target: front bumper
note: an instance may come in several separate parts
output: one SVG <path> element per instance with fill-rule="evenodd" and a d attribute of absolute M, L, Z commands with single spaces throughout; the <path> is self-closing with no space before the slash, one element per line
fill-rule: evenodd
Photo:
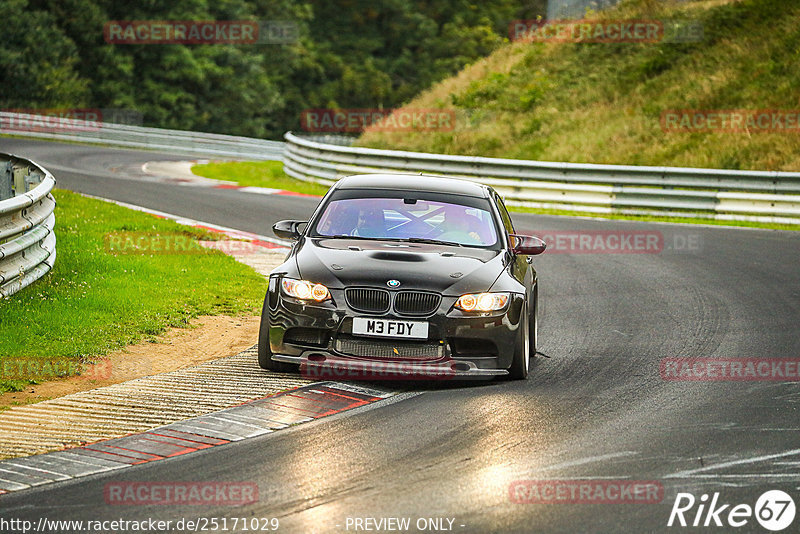
<path fill-rule="evenodd" d="M 278 290 L 279 284 L 271 282 L 268 294 L 269 338 L 273 361 L 300 364 L 301 372 L 314 373 L 341 373 L 342 376 L 404 379 L 429 378 L 489 377 L 507 375 L 512 361 L 524 306 L 524 295 L 512 293 L 508 306 L 503 311 L 469 314 L 454 308 L 457 297 L 443 296 L 437 311 L 425 317 L 399 315 L 392 312 L 378 316 L 356 312 L 347 306 L 343 289 L 330 289 L 332 300 L 321 303 L 309 303 L 285 296 Z M 429 326 L 428 340 L 410 342 L 394 338 L 363 338 L 352 335 L 353 318 L 366 316 L 384 319 L 426 321 Z"/>

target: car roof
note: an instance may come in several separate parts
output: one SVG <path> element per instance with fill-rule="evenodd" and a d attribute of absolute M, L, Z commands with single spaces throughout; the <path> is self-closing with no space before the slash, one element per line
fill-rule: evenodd
<path fill-rule="evenodd" d="M 384 190 L 388 189 L 408 191 L 419 191 L 456 194 L 475 197 L 486 198 L 490 189 L 486 186 L 463 179 L 417 174 L 366 174 L 348 176 L 340 179 L 335 185 L 336 189 L 377 189 Z"/>

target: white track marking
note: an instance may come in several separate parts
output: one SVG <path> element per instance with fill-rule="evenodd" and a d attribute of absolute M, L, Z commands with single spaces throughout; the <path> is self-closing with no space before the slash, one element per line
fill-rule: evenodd
<path fill-rule="evenodd" d="M 694 476 L 698 473 L 740 465 L 745 465 L 767 460 L 800 454 L 800 449 L 795 449 L 786 452 L 767 455 L 738 460 L 731 461 L 690 470 L 681 471 L 670 475 L 667 475 L 663 478 L 677 478 Z M 717 476 L 748 476 L 746 475 L 714 475 Z M 751 476 L 758 476 L 769 477 L 769 474 L 761 475 L 748 475 Z"/>
<path fill-rule="evenodd" d="M 177 215 L 159 211 L 132 204 L 87 194 L 81 194 L 82 196 L 115 204 L 119 206 L 172 220 L 180 224 L 188 226 L 208 228 L 223 233 L 228 236 L 239 239 L 243 239 L 258 240 L 268 242 L 289 248 L 292 244 L 286 241 L 228 227 L 200 221 Z"/>
<path fill-rule="evenodd" d="M 610 459 L 633 456 L 637 455 L 639 453 L 632 451 L 622 451 L 624 452 L 612 453 L 598 456 L 583 458 L 549 466 L 537 470 L 537 472 L 546 471 L 582 465 Z"/>

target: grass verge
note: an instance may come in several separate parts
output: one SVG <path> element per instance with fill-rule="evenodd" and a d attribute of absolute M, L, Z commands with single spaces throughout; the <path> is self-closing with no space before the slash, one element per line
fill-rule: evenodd
<path fill-rule="evenodd" d="M 266 161 L 262 162 L 220 162 L 195 165 L 191 168 L 193 173 L 207 178 L 232 181 L 242 186 L 253 186 L 286 190 L 305 194 L 321 196 L 328 190 L 327 186 L 311 182 L 304 182 L 287 176 L 283 170 L 283 163 L 279 161 Z"/>
<path fill-rule="evenodd" d="M 113 350 L 159 334 L 168 327 L 183 327 L 193 316 L 218 314 L 239 315 L 257 313 L 266 290 L 266 281 L 250 268 L 219 252 L 190 246 L 191 254 L 117 255 L 107 252 L 105 235 L 116 232 L 148 236 L 181 234 L 190 242 L 217 237 L 203 231 L 63 190 L 55 190 L 54 195 L 58 203 L 56 214 L 57 258 L 53 271 L 31 286 L 0 302 L 0 384 L 0 391 L 16 391 L 37 380 L 19 374 L 19 363 L 56 362 L 48 370 L 57 374 L 71 374 L 72 365 L 64 372 L 63 362 L 88 363 Z"/>

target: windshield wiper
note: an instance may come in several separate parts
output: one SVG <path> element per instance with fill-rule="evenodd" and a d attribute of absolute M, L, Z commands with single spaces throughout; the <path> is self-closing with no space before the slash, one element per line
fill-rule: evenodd
<path fill-rule="evenodd" d="M 415 237 L 407 238 L 377 237 L 354 236 L 345 234 L 336 234 L 334 235 L 313 236 L 324 239 L 347 239 L 364 240 L 385 241 L 406 242 L 443 245 L 462 247 L 465 245 L 457 242 L 426 238 Z"/>
<path fill-rule="evenodd" d="M 462 247 L 463 245 L 457 242 L 449 241 L 427 238 L 412 237 L 406 239 L 406 241 L 414 243 L 438 244 L 445 245 Z"/>
<path fill-rule="evenodd" d="M 369 239 L 371 238 L 360 236 L 354 236 L 346 234 L 337 234 L 333 235 L 325 235 L 311 236 L 313 237 L 323 239 Z"/>

